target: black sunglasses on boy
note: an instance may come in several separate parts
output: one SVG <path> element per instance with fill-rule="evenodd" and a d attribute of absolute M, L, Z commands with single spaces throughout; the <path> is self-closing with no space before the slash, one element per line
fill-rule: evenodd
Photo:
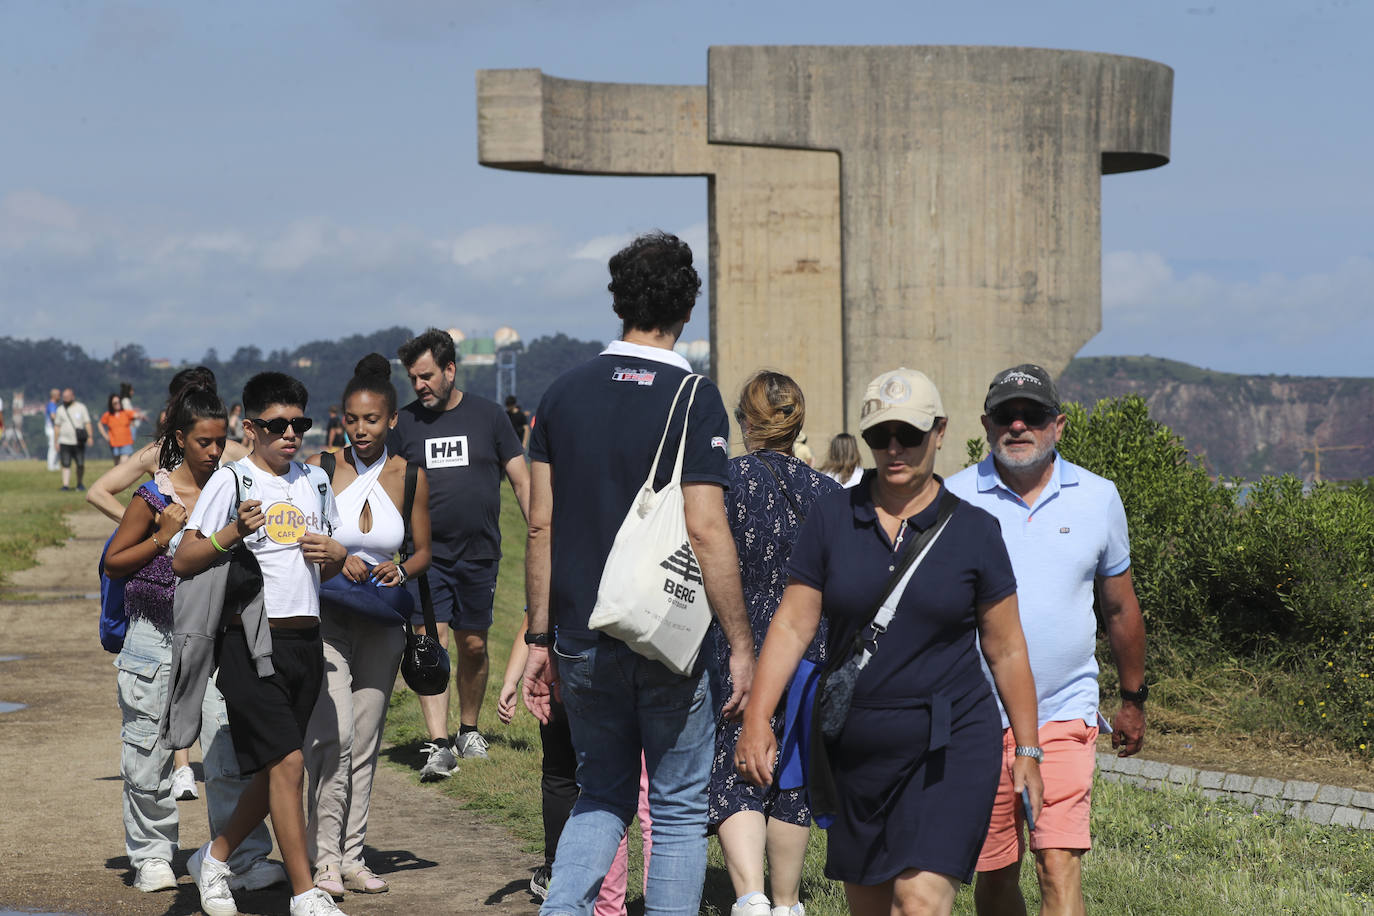
<path fill-rule="evenodd" d="M 276 436 L 284 435 L 289 425 L 298 435 L 304 435 L 313 425 L 313 420 L 308 417 L 302 416 L 289 419 L 285 418 L 275 418 L 271 420 L 265 420 L 261 418 L 249 418 L 250 422 L 259 428 Z"/>

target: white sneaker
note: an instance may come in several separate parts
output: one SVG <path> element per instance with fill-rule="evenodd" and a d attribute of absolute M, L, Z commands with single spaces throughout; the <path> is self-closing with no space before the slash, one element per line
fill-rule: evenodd
<path fill-rule="evenodd" d="M 231 872 L 226 864 L 214 861 L 209 856 L 210 843 L 208 843 L 193 853 L 188 862 L 188 870 L 199 891 L 202 910 L 208 916 L 239 916 L 228 882 Z"/>
<path fill-rule="evenodd" d="M 170 863 L 160 858 L 155 858 L 145 861 L 138 869 L 134 887 L 141 892 L 150 893 L 175 888 L 177 880 Z"/>
<path fill-rule="evenodd" d="M 780 906 L 773 907 L 771 916 L 805 916 L 805 910 L 803 904 L 799 902 L 790 907 Z"/>
<path fill-rule="evenodd" d="M 185 801 L 198 799 L 198 795 L 193 772 L 189 766 L 185 766 L 174 769 L 171 779 L 171 790 L 173 798 L 178 801 Z"/>
<path fill-rule="evenodd" d="M 769 900 L 765 894 L 758 892 L 747 897 L 742 904 L 737 902 L 731 907 L 731 916 L 773 916 L 773 909 Z"/>
<path fill-rule="evenodd" d="M 488 759 L 488 742 L 480 733 L 473 731 L 465 733 L 460 733 L 455 739 L 454 746 L 458 756 L 464 759 Z"/>
<path fill-rule="evenodd" d="M 293 898 L 290 905 L 290 916 L 345 916 L 328 893 L 318 888 L 313 888 L 298 898 Z"/>
<path fill-rule="evenodd" d="M 254 861 L 248 869 L 240 874 L 233 874 L 228 879 L 228 886 L 231 891 L 254 892 L 286 881 L 287 875 L 283 865 L 265 858 Z"/>
<path fill-rule="evenodd" d="M 446 778 L 459 768 L 453 749 L 446 744 L 441 745 L 436 742 L 431 742 L 423 745 L 422 752 L 427 755 L 426 762 L 420 772 L 420 781 L 425 782 L 431 782 Z"/>

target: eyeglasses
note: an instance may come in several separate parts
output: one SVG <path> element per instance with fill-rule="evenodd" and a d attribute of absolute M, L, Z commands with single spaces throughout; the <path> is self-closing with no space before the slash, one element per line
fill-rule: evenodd
<path fill-rule="evenodd" d="M 1039 428 L 1045 425 L 1058 415 L 1057 411 L 1042 405 L 1035 405 L 1020 407 L 1014 407 L 1004 404 L 992 409 L 988 414 L 994 423 L 1000 426 L 1010 426 L 1017 420 L 1021 420 L 1028 428 Z"/>
<path fill-rule="evenodd" d="M 863 431 L 861 435 L 866 444 L 871 448 L 877 450 L 886 449 L 889 445 L 891 439 L 895 437 L 902 448 L 911 448 L 921 445 L 927 436 L 927 432 L 905 423 L 898 423 L 894 429 L 884 426 L 875 426 Z"/>
<path fill-rule="evenodd" d="M 266 420 L 259 418 L 250 418 L 249 422 L 261 429 L 277 436 L 284 434 L 289 427 L 299 435 L 304 435 L 313 425 L 313 421 L 310 417 L 301 416 L 289 419 L 285 418 L 275 418 L 271 420 Z"/>

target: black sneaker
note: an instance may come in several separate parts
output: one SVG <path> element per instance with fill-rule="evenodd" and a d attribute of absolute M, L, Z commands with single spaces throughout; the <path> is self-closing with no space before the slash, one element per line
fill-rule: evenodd
<path fill-rule="evenodd" d="M 551 876 L 551 866 L 545 864 L 536 869 L 530 881 L 529 888 L 531 893 L 542 901 L 547 898 Z"/>

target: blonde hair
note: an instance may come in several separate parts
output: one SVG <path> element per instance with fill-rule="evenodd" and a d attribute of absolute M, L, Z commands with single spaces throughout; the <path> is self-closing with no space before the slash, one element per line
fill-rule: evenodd
<path fill-rule="evenodd" d="M 760 370 L 743 385 L 735 417 L 742 431 L 747 424 L 746 446 L 786 452 L 791 449 L 801 430 L 805 419 L 805 406 L 802 391 L 795 381 L 787 375 L 771 370 Z"/>
<path fill-rule="evenodd" d="M 861 462 L 861 455 L 854 437 L 847 433 L 839 433 L 831 439 L 827 460 L 817 469 L 824 473 L 833 475 L 841 482 L 847 481 Z"/>

